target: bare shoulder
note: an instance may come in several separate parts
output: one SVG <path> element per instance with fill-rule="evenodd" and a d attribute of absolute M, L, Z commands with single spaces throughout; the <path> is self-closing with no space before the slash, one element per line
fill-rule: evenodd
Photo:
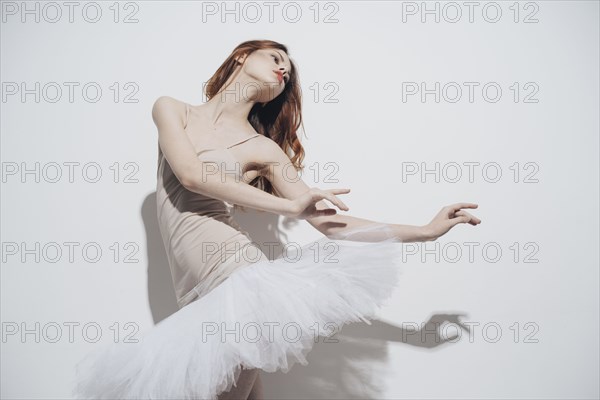
<path fill-rule="evenodd" d="M 152 109 L 152 116 L 155 123 L 157 124 L 171 120 L 174 118 L 185 118 L 185 109 L 186 105 L 185 103 L 170 96 L 163 95 L 157 98 L 154 103 Z"/>
<path fill-rule="evenodd" d="M 279 168 L 285 168 L 288 164 L 292 164 L 290 158 L 276 142 L 270 138 L 269 138 L 262 135 L 256 139 L 254 153 L 257 162 L 264 166 L 270 166 L 276 169 Z M 273 168 L 267 168 L 270 170 Z"/>

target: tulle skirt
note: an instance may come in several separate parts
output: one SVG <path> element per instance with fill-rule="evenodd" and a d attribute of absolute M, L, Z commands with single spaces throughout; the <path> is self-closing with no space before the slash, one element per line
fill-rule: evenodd
<path fill-rule="evenodd" d="M 307 364 L 306 356 L 319 336 L 328 337 L 339 331 L 344 324 L 361 321 L 369 324 L 378 309 L 390 296 L 401 273 L 401 245 L 383 225 L 355 231 L 337 240 L 325 238 L 288 251 L 274 261 L 264 260 L 242 267 L 205 295 L 182 308 L 143 333 L 137 343 L 110 343 L 93 350 L 76 365 L 76 384 L 73 394 L 79 398 L 112 399 L 215 399 L 221 392 L 230 390 L 236 382 L 243 367 L 247 369 L 257 368 L 267 372 L 288 372 L 295 363 Z M 356 239 L 379 231 L 379 239 L 384 228 L 389 236 L 377 241 L 363 242 Z"/>

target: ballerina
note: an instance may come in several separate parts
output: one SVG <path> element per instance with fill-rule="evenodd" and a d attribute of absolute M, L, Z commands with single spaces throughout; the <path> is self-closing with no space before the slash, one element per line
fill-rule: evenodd
<path fill-rule="evenodd" d="M 383 223 L 340 214 L 325 201 L 344 211 L 350 210 L 338 196 L 351 192 L 348 188 L 328 189 L 310 188 L 299 178 L 304 152 L 297 135 L 301 122 L 301 95 L 297 70 L 285 45 L 269 40 L 252 40 L 238 45 L 206 84 L 207 103 L 195 106 L 164 95 L 155 101 L 151 114 L 158 130 L 157 216 L 180 309 L 145 333 L 138 343 L 112 343 L 92 352 L 77 365 L 76 395 L 80 398 L 161 398 L 260 399 L 264 395 L 259 372 L 288 371 L 297 362 L 304 364 L 316 337 L 330 335 L 346 323 L 371 320 L 379 306 L 389 297 L 398 279 L 400 253 L 399 242 L 434 241 L 459 223 L 478 224 L 482 221 L 464 210 L 478 207 L 472 203 L 458 203 L 443 207 L 430 223 L 420 226 Z M 238 207 L 246 207 L 307 221 L 324 236 L 317 243 L 304 246 L 293 256 L 269 260 L 247 233 L 233 220 L 231 210 Z M 335 246 L 335 262 L 327 259 L 331 245 Z"/>

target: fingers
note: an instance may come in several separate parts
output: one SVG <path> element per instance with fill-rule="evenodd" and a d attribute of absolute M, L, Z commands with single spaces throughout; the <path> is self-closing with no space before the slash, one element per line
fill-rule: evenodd
<path fill-rule="evenodd" d="M 482 222 L 480 219 L 465 211 L 460 210 L 463 208 L 469 208 L 473 209 L 478 208 L 478 204 L 474 203 L 460 202 L 445 207 L 446 213 L 449 218 L 454 221 L 456 216 L 460 216 L 462 217 L 458 220 L 454 222 L 459 223 L 464 223 L 468 222 L 472 225 L 476 225 Z"/>
<path fill-rule="evenodd" d="M 313 196 L 313 200 L 317 201 L 323 199 L 330 201 L 334 205 L 341 209 L 341 210 L 348 211 L 349 207 L 341 200 L 334 195 L 337 194 L 342 194 L 350 192 L 350 189 L 334 189 L 322 190 L 317 188 L 313 188 Z"/>
<path fill-rule="evenodd" d="M 336 196 L 333 195 L 338 194 L 345 194 L 350 192 L 350 191 L 349 187 L 348 189 L 330 189 L 325 191 L 331 193 L 331 197 L 333 197 L 336 201 L 337 202 L 333 204 L 335 204 L 341 209 L 345 211 L 349 211 L 349 207 L 340 199 Z"/>
<path fill-rule="evenodd" d="M 339 199 L 335 196 L 333 195 L 328 196 L 328 197 L 332 203 L 342 210 L 347 211 L 349 210 L 349 208 L 343 201 Z"/>
<path fill-rule="evenodd" d="M 463 223 L 469 222 L 472 225 L 476 225 L 482 222 L 479 218 L 478 218 L 465 211 L 456 211 L 455 215 L 460 217 L 459 219 L 461 220 L 456 223 L 464 222 Z"/>
<path fill-rule="evenodd" d="M 344 188 L 346 189 L 330 189 L 326 190 L 328 191 L 335 194 L 345 194 L 350 192 L 352 190 L 348 188 Z"/>
<path fill-rule="evenodd" d="M 453 227 L 461 223 L 466 223 L 470 221 L 470 217 L 463 215 L 462 215 L 455 218 L 450 219 L 451 226 Z"/>
<path fill-rule="evenodd" d="M 448 206 L 448 208 L 452 210 L 452 211 L 456 211 L 461 209 L 464 208 L 471 208 L 473 209 L 478 208 L 478 204 L 474 203 L 470 203 L 462 202 L 460 203 L 456 203 Z"/>

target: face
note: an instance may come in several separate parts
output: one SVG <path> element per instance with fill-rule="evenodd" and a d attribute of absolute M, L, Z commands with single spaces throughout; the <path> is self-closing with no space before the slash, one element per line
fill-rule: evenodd
<path fill-rule="evenodd" d="M 242 57 L 237 60 L 243 63 L 240 78 L 243 84 L 254 83 L 247 86 L 246 95 L 254 94 L 256 102 L 265 103 L 271 101 L 283 92 L 288 81 L 291 67 L 291 63 L 288 56 L 284 51 L 277 49 L 262 49 L 254 51 L 247 58 Z M 252 90 L 255 86 L 256 90 Z"/>

